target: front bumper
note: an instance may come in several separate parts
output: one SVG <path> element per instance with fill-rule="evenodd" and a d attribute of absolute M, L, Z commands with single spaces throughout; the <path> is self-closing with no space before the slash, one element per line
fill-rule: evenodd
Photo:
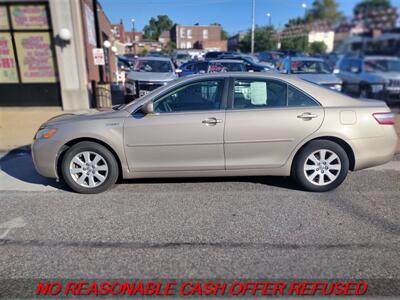
<path fill-rule="evenodd" d="M 32 157 L 34 165 L 36 169 L 39 174 L 45 177 L 54 178 L 58 178 L 57 167 L 56 163 L 58 158 L 59 146 L 57 142 L 55 141 L 41 139 L 37 139 L 32 143 L 31 148 Z"/>

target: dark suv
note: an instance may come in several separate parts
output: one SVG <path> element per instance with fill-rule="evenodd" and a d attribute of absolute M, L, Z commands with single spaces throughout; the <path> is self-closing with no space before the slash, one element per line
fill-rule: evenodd
<path fill-rule="evenodd" d="M 400 59 L 396 57 L 380 56 L 352 57 L 347 57 L 345 56 L 340 59 L 336 65 L 335 72 L 343 81 L 342 92 L 359 97 L 366 98 L 375 98 L 384 100 L 389 102 L 396 101 L 396 102 L 400 101 Z"/>

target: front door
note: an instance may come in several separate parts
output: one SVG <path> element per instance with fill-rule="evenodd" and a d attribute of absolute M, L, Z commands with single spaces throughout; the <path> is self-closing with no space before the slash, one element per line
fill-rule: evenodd
<path fill-rule="evenodd" d="M 294 148 L 305 138 L 317 130 L 321 124 L 324 117 L 324 110 L 318 103 L 297 89 L 280 81 L 256 79 L 236 79 L 234 83 L 233 102 L 231 109 L 227 110 L 225 132 L 226 170 L 239 169 L 258 169 L 278 167 L 284 165 Z"/>
<path fill-rule="evenodd" d="M 154 114 L 144 115 L 140 113 L 135 113 L 125 121 L 124 142 L 129 168 L 136 172 L 169 171 L 224 170 L 224 162 L 223 137 L 225 120 L 224 79 L 214 79 L 189 83 L 163 95 L 154 100 Z"/>

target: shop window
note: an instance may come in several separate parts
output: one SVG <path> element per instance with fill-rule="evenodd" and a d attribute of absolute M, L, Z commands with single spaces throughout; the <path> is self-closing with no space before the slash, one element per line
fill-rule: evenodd
<path fill-rule="evenodd" d="M 15 59 L 15 55 L 13 49 L 11 35 L 10 33 L 0 33 L 0 83 L 18 83 L 18 77 Z"/>
<path fill-rule="evenodd" d="M 21 81 L 25 83 L 52 82 L 56 82 L 56 78 L 55 73 L 49 33 L 45 32 L 32 32 L 28 33 L 14 33 L 15 40 L 20 69 Z"/>
<path fill-rule="evenodd" d="M 7 10 L 6 6 L 0 6 L 0 30 L 5 30 L 9 29 L 9 24 L 8 19 Z"/>
<path fill-rule="evenodd" d="M 14 30 L 21 30 L 42 29 L 49 29 L 48 22 L 47 14 L 45 5 L 12 5 L 10 8 L 12 24 Z"/>

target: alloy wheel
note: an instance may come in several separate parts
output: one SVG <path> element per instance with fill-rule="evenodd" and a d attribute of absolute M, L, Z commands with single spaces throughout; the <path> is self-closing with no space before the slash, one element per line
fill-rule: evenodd
<path fill-rule="evenodd" d="M 307 180 L 311 183 L 318 186 L 322 186 L 327 185 L 335 181 L 338 177 L 342 168 L 340 159 L 338 155 L 332 151 L 327 149 L 320 149 L 310 154 L 306 159 L 304 165 L 304 173 Z"/>
<path fill-rule="evenodd" d="M 105 182 L 109 173 L 109 169 L 106 161 L 100 154 L 90 151 L 85 151 L 79 153 L 75 155 L 71 161 L 70 165 L 69 172 L 74 181 L 82 187 L 91 188 L 97 187 Z"/>

